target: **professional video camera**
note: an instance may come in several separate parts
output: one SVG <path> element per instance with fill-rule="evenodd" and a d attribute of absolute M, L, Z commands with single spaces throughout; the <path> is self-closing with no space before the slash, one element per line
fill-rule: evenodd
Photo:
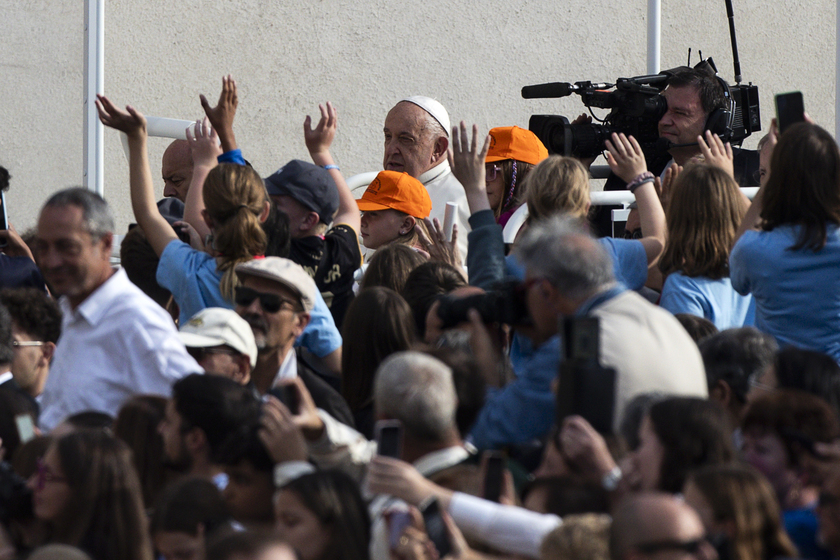
<path fill-rule="evenodd" d="M 603 124 L 571 124 L 567 118 L 559 115 L 531 115 L 528 128 L 539 137 L 550 153 L 586 158 L 597 156 L 605 150 L 605 142 L 613 132 L 631 135 L 639 142 L 649 162 L 673 147 L 666 141 L 659 142 L 658 122 L 667 110 L 666 100 L 659 94 L 665 89 L 669 77 L 676 71 L 689 68 L 685 66 L 663 71 L 658 74 L 619 79 L 614 83 L 594 83 L 585 81 L 573 83 L 556 82 L 522 87 L 522 98 L 550 98 L 563 97 L 577 93 L 596 121 Z M 724 90 L 729 106 L 707 121 L 707 127 L 725 141 L 737 146 L 746 138 L 761 128 L 758 89 L 753 83 L 741 85 L 741 74 L 735 34 L 734 17 L 731 0 L 726 0 L 726 4 L 734 66 L 735 85 L 730 86 L 719 76 L 711 57 L 698 63 L 694 68 L 718 77 Z M 611 110 L 605 118 L 599 119 L 592 112 L 593 107 Z"/>
<path fill-rule="evenodd" d="M 446 329 L 454 327 L 463 322 L 468 321 L 467 312 L 471 309 L 476 309 L 479 313 L 483 322 L 487 324 L 496 322 L 511 325 L 528 325 L 530 321 L 524 291 L 521 284 L 518 280 L 507 280 L 496 284 L 495 289 L 485 293 L 460 298 L 448 295 L 441 296 L 437 313 L 442 322 L 441 328 Z"/>
<path fill-rule="evenodd" d="M 566 117 L 557 115 L 531 115 L 528 128 L 537 135 L 551 153 L 583 158 L 596 156 L 605 150 L 605 142 L 615 131 L 635 137 L 648 157 L 668 149 L 667 143 L 659 141 L 658 122 L 667 110 L 666 99 L 659 94 L 665 89 L 668 80 L 675 72 L 689 67 L 677 67 L 657 74 L 618 79 L 615 83 L 596 83 L 588 82 L 540 84 L 522 87 L 522 97 L 527 98 L 563 97 L 577 92 L 586 108 L 611 109 L 604 119 L 594 118 L 602 123 L 571 124 Z M 729 87 L 719 78 L 730 105 L 713 132 L 734 145 L 739 145 L 748 136 L 761 128 L 757 86 L 740 84 Z M 694 67 L 703 70 L 715 67 L 710 57 Z"/>

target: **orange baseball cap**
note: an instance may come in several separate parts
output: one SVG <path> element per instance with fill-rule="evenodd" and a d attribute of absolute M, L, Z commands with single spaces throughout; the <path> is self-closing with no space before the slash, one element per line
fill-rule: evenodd
<path fill-rule="evenodd" d="M 499 127 L 491 129 L 489 133 L 491 137 L 489 151 L 484 161 L 491 162 L 507 160 L 516 160 L 536 165 L 548 157 L 547 149 L 533 132 L 517 127 Z"/>
<path fill-rule="evenodd" d="M 425 187 L 420 181 L 406 173 L 386 170 L 379 172 L 375 179 L 371 182 L 362 196 L 357 202 L 360 211 L 373 211 L 391 209 L 400 211 L 419 219 L 428 218 L 433 204 Z"/>

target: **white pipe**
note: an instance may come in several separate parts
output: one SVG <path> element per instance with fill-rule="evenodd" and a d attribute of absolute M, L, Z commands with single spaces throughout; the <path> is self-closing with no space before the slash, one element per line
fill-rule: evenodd
<path fill-rule="evenodd" d="M 660 70 L 661 19 L 661 0 L 648 0 L 647 24 L 647 75 L 659 74 Z"/>
<path fill-rule="evenodd" d="M 147 124 L 147 133 L 149 137 L 162 137 L 186 140 L 186 129 L 191 126 L 195 125 L 195 121 L 160 117 L 150 116 L 146 116 Z M 127 162 L 129 159 L 129 152 L 127 136 L 123 133 L 119 133 Z M 193 128 L 192 134 L 196 134 Z"/>
<path fill-rule="evenodd" d="M 590 194 L 592 206 L 629 204 L 635 201 L 635 196 L 627 190 L 620 190 L 618 191 L 592 191 Z M 758 187 L 745 187 L 740 189 L 748 198 L 753 199 L 758 190 Z"/>
<path fill-rule="evenodd" d="M 85 0 L 85 84 L 84 107 L 84 159 L 83 186 L 94 191 L 100 195 L 104 194 L 103 126 L 99 120 L 95 103 L 96 94 L 104 93 L 104 0 Z"/>

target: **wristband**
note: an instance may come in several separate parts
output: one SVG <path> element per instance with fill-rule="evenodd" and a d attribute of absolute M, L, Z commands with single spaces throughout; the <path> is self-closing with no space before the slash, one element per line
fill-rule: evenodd
<path fill-rule="evenodd" d="M 325 165 L 322 167 L 326 170 L 340 170 L 340 168 L 338 165 L 330 164 L 329 165 Z"/>
<path fill-rule="evenodd" d="M 639 175 L 626 185 L 627 190 L 628 190 L 632 193 L 640 186 L 646 183 L 650 182 L 654 182 L 655 177 L 651 172 L 645 171 Z"/>

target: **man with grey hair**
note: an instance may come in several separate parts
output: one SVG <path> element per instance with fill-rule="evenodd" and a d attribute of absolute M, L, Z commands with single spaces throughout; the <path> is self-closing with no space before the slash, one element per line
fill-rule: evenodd
<path fill-rule="evenodd" d="M 423 96 L 411 96 L 403 99 L 392 108 L 386 117 L 383 130 L 385 138 L 383 168 L 387 170 L 407 173 L 425 185 L 432 202 L 431 219 L 438 218 L 443 225 L 447 202 L 458 203 L 458 208 L 455 219 L 458 229 L 458 247 L 464 261 L 467 254 L 467 235 L 470 230 L 469 219 L 470 213 L 464 189 L 452 173 L 447 158 L 449 146 L 450 122 L 448 112 L 439 101 Z"/>
<path fill-rule="evenodd" d="M 778 346 L 774 337 L 760 331 L 753 327 L 742 327 L 722 331 L 703 340 L 699 345 L 705 368 L 710 399 L 718 401 L 728 413 L 729 422 L 733 432 L 738 428 L 742 415 L 747 403 L 747 394 L 750 389 L 750 382 L 759 376 L 769 365 L 773 364 Z"/>
<path fill-rule="evenodd" d="M 673 316 L 616 282 L 611 258 L 601 244 L 584 230 L 575 218 L 555 217 L 532 225 L 517 245 L 516 255 L 525 268 L 524 295 L 533 325 L 520 330 L 533 342 L 534 350 L 529 357 L 513 364 L 517 379 L 500 390 L 490 393 L 468 439 L 479 448 L 499 447 L 507 444 L 522 443 L 544 436 L 553 424 L 555 416 L 555 400 L 551 391 L 561 360 L 558 324 L 563 317 L 586 316 L 599 318 L 600 365 L 616 370 L 613 428 L 617 430 L 626 404 L 636 395 L 656 391 L 667 394 L 707 397 L 707 390 L 702 360 L 695 344 Z"/>
<path fill-rule="evenodd" d="M 445 485 L 441 477 L 457 472 L 463 478 L 471 474 L 458 468 L 471 456 L 461 441 L 455 420 L 457 400 L 451 369 L 437 358 L 415 351 L 393 353 L 381 363 L 376 373 L 374 388 L 375 412 L 378 420 L 397 420 L 404 426 L 400 458 L 413 464 L 422 475 Z M 305 394 L 301 400 L 302 411 L 297 416 L 303 423 L 298 423 L 307 439 L 310 459 L 322 468 L 340 468 L 362 481 L 368 464 L 377 451 L 377 444 L 320 410 L 306 410 L 314 406 Z M 384 512 L 405 506 L 392 497 L 379 495 L 369 505 L 372 522 L 371 556 L 375 560 L 386 560 L 390 559 Z M 275 480 L 284 480 L 296 467 L 281 464 L 275 468 Z"/>
<path fill-rule="evenodd" d="M 463 446 L 455 421 L 457 399 L 451 369 L 437 358 L 415 351 L 393 353 L 381 363 L 377 371 L 374 386 L 375 415 L 378 420 L 397 420 L 403 425 L 403 441 L 401 458 L 416 465 L 427 462 L 426 458 L 434 456 L 427 470 L 418 467 L 426 476 L 462 462 L 470 455 Z M 319 409 L 317 414 L 308 415 L 310 424 L 305 427 L 311 458 L 322 467 L 339 467 L 361 478 L 368 463 L 376 451 L 376 442 L 367 440 L 363 435 L 336 420 Z"/>
<path fill-rule="evenodd" d="M 114 224 L 108 205 L 99 195 L 82 188 L 70 188 L 54 194 L 41 209 L 35 246 L 38 263 L 46 280 L 60 300 L 63 316 L 62 333 L 58 341 L 49 376 L 41 396 L 42 413 L 40 421 L 42 429 L 49 431 L 69 415 L 86 410 L 101 411 L 115 416 L 124 401 L 135 394 L 169 395 L 173 381 L 201 369 L 179 340 L 172 320 L 164 310 L 129 281 L 124 271 L 113 269 L 110 264 Z"/>

